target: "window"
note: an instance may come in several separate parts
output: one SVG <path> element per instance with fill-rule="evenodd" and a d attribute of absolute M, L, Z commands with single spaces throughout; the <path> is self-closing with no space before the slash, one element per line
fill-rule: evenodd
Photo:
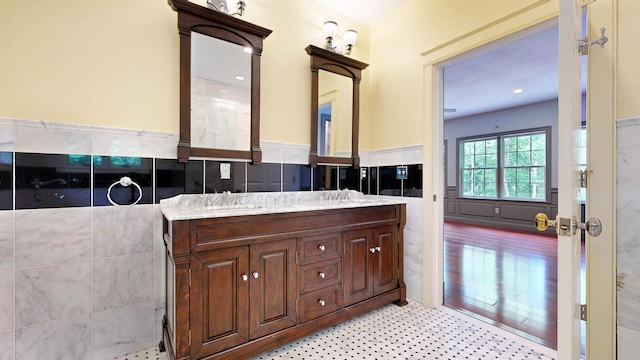
<path fill-rule="evenodd" d="M 503 199 L 532 201 L 545 201 L 547 194 L 548 171 L 547 167 L 548 158 L 547 137 L 548 129 L 515 133 L 503 134 L 488 137 L 463 139 L 460 142 L 460 184 L 461 188 L 460 193 L 461 197 Z"/>
<path fill-rule="evenodd" d="M 496 197 L 497 191 L 497 184 L 496 184 L 498 165 L 498 154 L 497 137 L 490 139 L 472 140 L 463 142 L 463 147 L 462 192 L 463 196 L 472 197 Z"/>
<path fill-rule="evenodd" d="M 516 199 L 521 199 L 544 200 L 546 192 L 546 133 L 529 134 L 512 136 L 505 136 L 503 139 L 504 168 L 503 173 L 503 183 L 502 192 L 503 198 Z"/>

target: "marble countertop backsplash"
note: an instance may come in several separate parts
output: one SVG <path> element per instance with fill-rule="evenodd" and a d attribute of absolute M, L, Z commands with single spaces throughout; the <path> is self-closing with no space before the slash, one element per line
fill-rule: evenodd
<path fill-rule="evenodd" d="M 344 189 L 332 191 L 259 193 L 233 193 L 180 195 L 160 201 L 160 209 L 168 221 L 195 219 L 277 213 L 360 207 L 401 204 L 406 202 L 400 199 L 392 199 L 376 196 L 366 195 L 357 191 Z"/>

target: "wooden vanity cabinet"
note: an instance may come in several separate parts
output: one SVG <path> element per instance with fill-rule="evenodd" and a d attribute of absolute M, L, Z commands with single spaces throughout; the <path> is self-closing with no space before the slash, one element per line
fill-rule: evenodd
<path fill-rule="evenodd" d="M 398 257 L 399 247 L 397 227 L 391 226 L 368 228 L 345 232 L 343 237 L 344 247 L 343 263 L 344 275 L 344 302 L 345 306 L 359 302 L 398 287 L 399 276 L 398 265 Z"/>
<path fill-rule="evenodd" d="M 167 250 L 167 313 L 163 321 L 164 335 L 160 346 L 167 350 L 169 359 L 245 359 L 389 303 L 406 304 L 406 293 L 402 273 L 402 233 L 405 221 L 405 204 L 366 207 L 183 220 L 164 220 L 164 237 Z"/>
<path fill-rule="evenodd" d="M 293 326 L 297 323 L 295 308 L 296 291 L 295 270 L 296 239 L 289 239 L 259 244 L 193 253 L 191 257 L 190 313 L 189 318 L 191 326 L 191 357 L 195 359 L 225 350 L 259 337 Z"/>

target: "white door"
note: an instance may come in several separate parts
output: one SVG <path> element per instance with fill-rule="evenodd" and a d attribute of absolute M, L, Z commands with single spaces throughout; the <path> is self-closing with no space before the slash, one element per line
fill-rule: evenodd
<path fill-rule="evenodd" d="M 596 238 L 586 232 L 586 302 L 588 306 L 586 328 L 586 358 L 591 359 L 611 359 L 615 357 L 615 268 L 614 219 L 615 207 L 613 202 L 615 190 L 613 159 L 614 144 L 613 133 L 613 76 L 613 53 L 610 47 L 605 49 L 595 46 L 588 49 L 587 140 L 588 158 L 587 218 L 597 217 L 602 220 L 600 237 Z M 578 48 L 582 26 L 582 0 L 561 0 L 559 6 L 559 69 L 558 210 L 559 218 L 580 219 L 579 206 L 577 201 L 578 177 L 577 136 L 581 118 L 580 59 Z M 558 235 L 558 359 L 580 359 L 580 231 L 567 235 Z M 610 2 L 604 1 L 600 3 L 588 2 L 589 20 L 586 27 L 589 40 L 599 38 L 600 26 L 612 28 L 612 6 Z M 599 26 L 590 26 L 596 20 Z M 574 221 L 569 227 L 576 226 Z"/>
<path fill-rule="evenodd" d="M 585 226 L 576 222 L 580 215 L 577 193 L 579 188 L 577 141 L 581 122 L 581 103 L 579 42 L 582 38 L 582 0 L 561 0 L 559 12 L 559 79 L 558 204 L 558 217 L 556 225 L 558 238 L 558 359 L 580 359 L 580 316 L 581 312 L 580 283 L 580 231 L 574 232 L 575 227 Z M 613 223 L 610 219 L 613 210 L 609 201 L 593 192 L 591 188 L 587 190 L 587 216 L 607 216 L 604 223 L 606 236 L 595 239 L 603 229 L 603 224 L 586 220 L 591 229 L 586 235 L 587 263 L 587 302 L 596 304 L 596 310 L 604 316 L 587 318 L 587 358 L 610 357 L 612 353 L 611 320 L 612 316 L 611 287 L 611 246 L 613 242 L 610 234 Z M 597 132 L 593 131 L 609 120 L 607 116 L 591 110 L 600 107 L 609 109 L 606 81 L 590 75 L 589 80 L 588 105 L 588 172 L 596 175 L 594 179 L 600 192 L 612 194 L 612 183 L 601 180 L 602 176 L 613 173 L 610 165 L 612 141 L 607 135 L 606 125 Z M 589 61 L 589 74 L 593 74 L 597 71 L 606 71 L 604 67 L 594 68 L 593 62 Z M 595 261 L 594 250 L 606 261 Z M 587 32 L 591 38 L 595 38 L 592 33 L 587 25 Z M 595 148 L 601 148 L 600 155 L 593 153 Z M 562 231 L 568 225 L 570 231 Z M 602 53 L 595 57 L 602 57 Z"/>
<path fill-rule="evenodd" d="M 558 218 L 561 223 L 564 219 L 580 219 L 580 210 L 577 198 L 578 190 L 578 159 L 576 142 L 581 123 L 581 104 L 580 63 L 577 44 L 581 34 L 581 4 L 579 0 L 561 0 L 559 14 L 559 83 L 558 118 Z M 581 247 L 580 232 L 572 232 L 573 223 L 568 224 L 555 224 L 558 232 L 568 226 L 568 234 L 558 235 L 558 307 L 557 311 L 558 349 L 558 359 L 580 359 L 580 257 Z"/>

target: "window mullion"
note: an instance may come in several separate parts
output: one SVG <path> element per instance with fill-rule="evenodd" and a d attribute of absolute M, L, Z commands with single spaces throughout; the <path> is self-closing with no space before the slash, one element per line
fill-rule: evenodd
<path fill-rule="evenodd" d="M 497 190 L 496 199 L 502 199 L 503 195 L 502 191 L 503 185 L 503 169 L 504 165 L 502 161 L 503 156 L 503 149 L 504 147 L 502 141 L 502 137 L 498 135 L 497 140 L 498 149 L 497 152 L 497 175 L 496 184 Z"/>

